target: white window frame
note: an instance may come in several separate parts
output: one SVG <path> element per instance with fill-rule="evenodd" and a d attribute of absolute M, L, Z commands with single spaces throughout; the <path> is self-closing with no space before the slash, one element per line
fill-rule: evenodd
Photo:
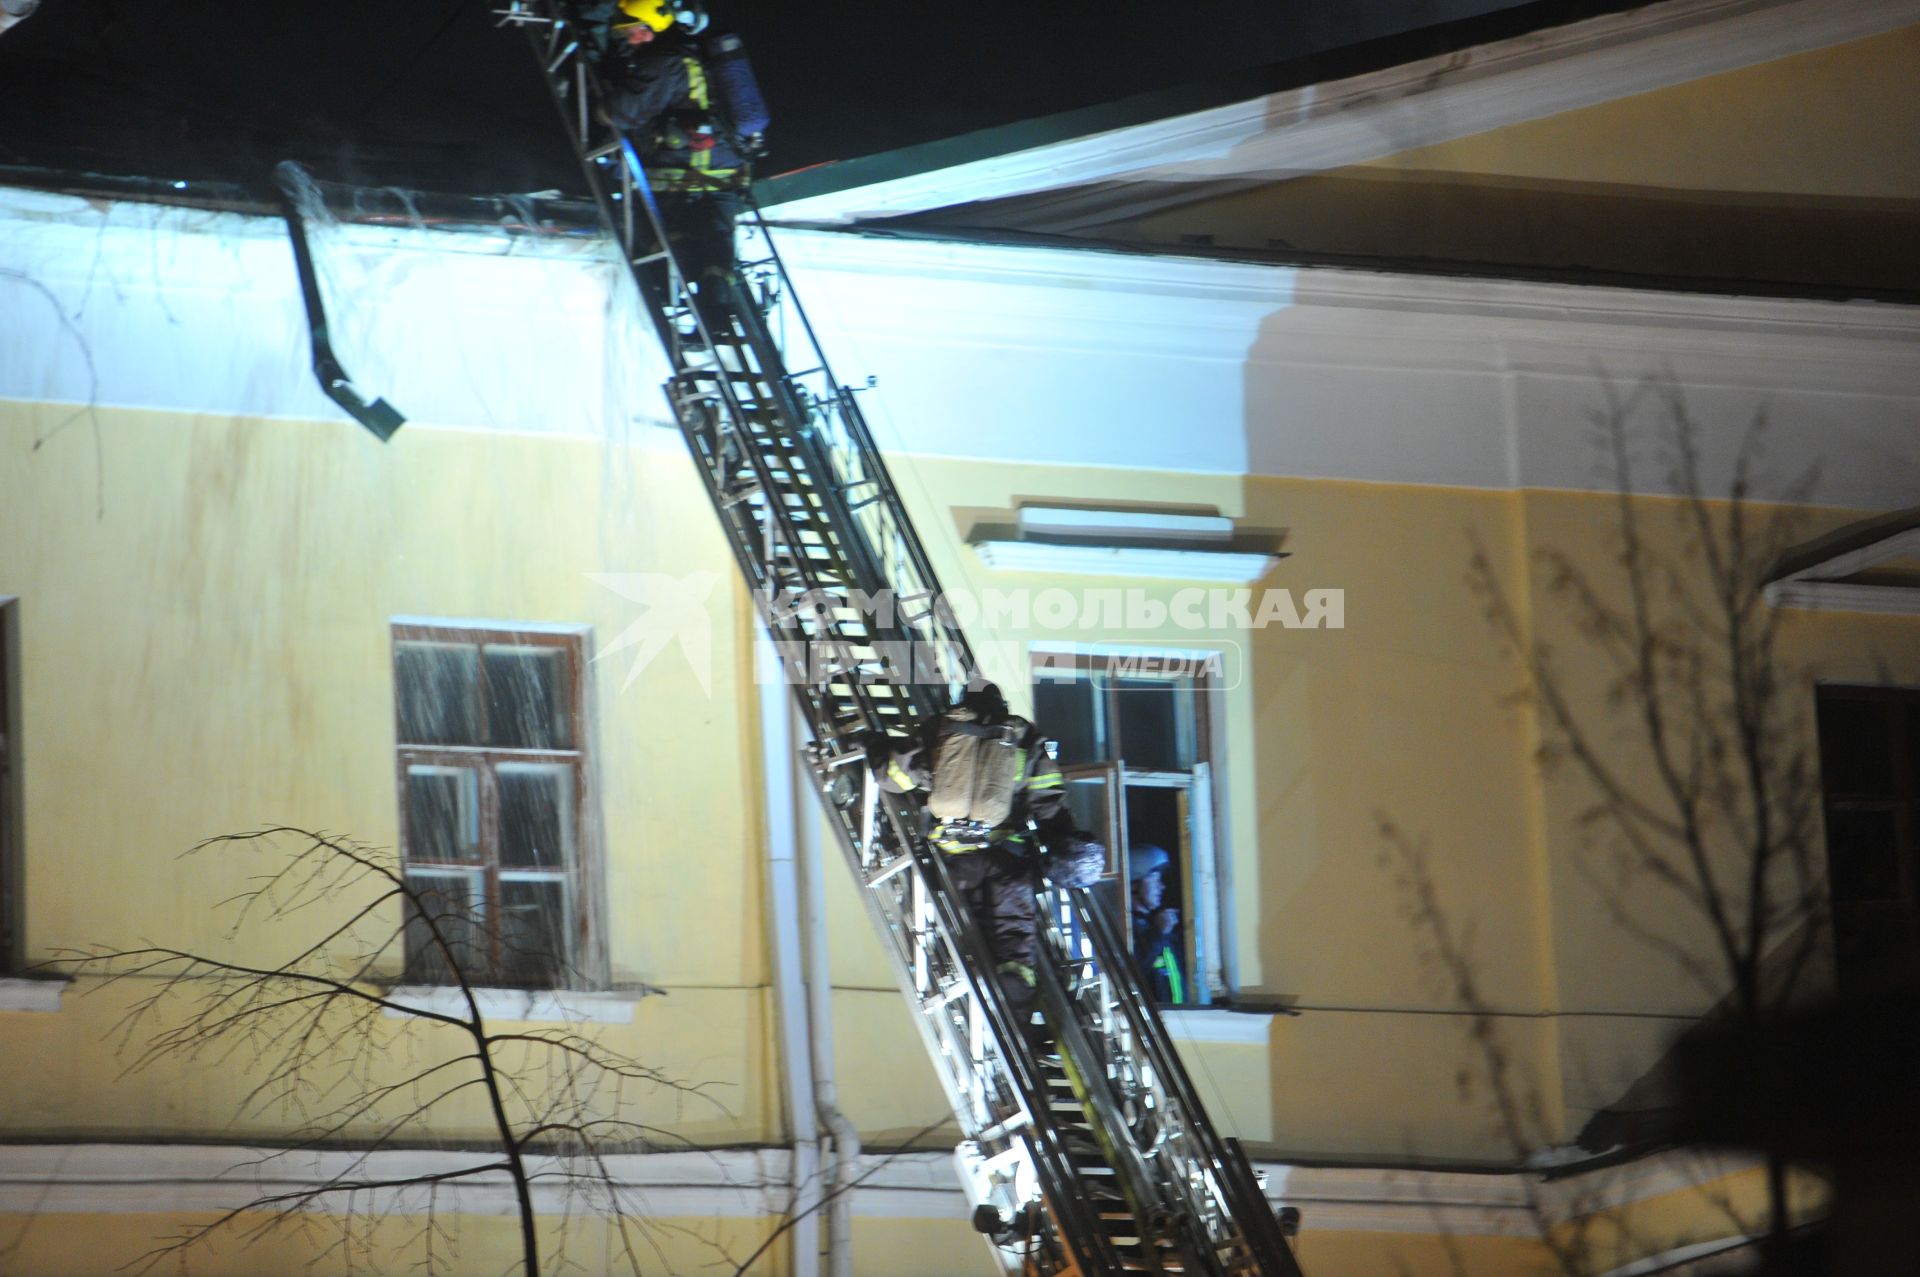
<path fill-rule="evenodd" d="M 1225 846 L 1219 760 L 1224 739 L 1224 690 L 1208 679 L 1193 690 L 1201 702 L 1195 709 L 1194 765 L 1190 772 L 1129 768 L 1123 760 L 1061 765 L 1068 784 L 1102 775 L 1107 785 L 1110 836 L 1109 871 L 1122 885 L 1128 882 L 1129 847 L 1123 803 L 1128 786 L 1176 788 L 1188 791 L 1187 854 L 1183 868 L 1183 902 L 1187 910 L 1182 956 L 1191 989 L 1189 1006 L 1204 1006 L 1233 996 L 1237 989 L 1237 965 L 1233 956 L 1230 857 Z M 1217 651 L 1139 645 L 1034 643 L 1029 648 L 1028 688 L 1035 684 L 1036 656 L 1087 658 L 1123 657 L 1195 662 L 1221 658 Z M 1049 737 L 1048 724 L 1035 719 L 1037 728 Z"/>

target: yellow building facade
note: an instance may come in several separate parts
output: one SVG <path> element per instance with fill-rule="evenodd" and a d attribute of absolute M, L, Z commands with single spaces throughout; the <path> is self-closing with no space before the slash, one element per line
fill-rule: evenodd
<path fill-rule="evenodd" d="M 1481 78 L 1407 72 L 1398 108 L 1420 127 L 1326 142 L 1327 117 L 1265 109 L 1250 134 L 1174 155 L 1158 128 L 809 193 L 769 208 L 777 240 L 842 378 L 879 378 L 865 403 L 908 510 L 993 672 L 1065 747 L 1081 806 L 1176 842 L 1190 997 L 1166 1017 L 1216 1123 L 1249 1147 L 1275 1205 L 1299 1208 L 1305 1272 L 1654 1273 L 1739 1243 L 1765 1209 L 1755 1158 L 1581 1143 L 1722 999 L 1702 914 L 1620 864 L 1580 768 L 1542 765 L 1561 733 L 1522 656 L 1540 642 L 1609 770 L 1654 793 L 1659 783 L 1568 574 L 1628 608 L 1609 423 L 1631 442 L 1626 509 L 1686 589 L 1707 583 L 1693 512 L 1724 530 L 1742 438 L 1767 420 L 1745 512 L 1795 518 L 1789 550 L 1913 502 L 1920 489 L 1920 314 L 1907 302 L 1179 252 L 1179 215 L 1121 216 L 1132 250 L 935 227 L 939 210 L 994 199 L 1059 211 L 1059 174 L 1095 155 L 1136 157 L 1082 178 L 1122 186 L 1260 179 L 1195 202 L 1215 247 L 1271 217 L 1349 226 L 1410 170 L 1428 186 L 1566 180 L 1676 190 L 1700 170 L 1679 142 L 1615 164 L 1648 117 L 1721 139 L 1738 104 L 1863 78 L 1887 116 L 1914 113 L 1913 86 L 1878 73 L 1912 46 L 1900 17 L 1790 39 L 1680 4 L 1672 21 L 1609 19 L 1478 59 Z M 170 947 L 266 967 L 326 935 L 351 892 L 280 918 L 218 909 L 301 842 L 192 847 L 266 825 L 335 832 L 439 875 L 408 830 L 435 812 L 490 851 L 478 877 L 495 909 L 564 924 L 569 970 L 483 999 L 491 1025 L 579 1034 L 659 1075 L 586 1097 L 584 1110 L 648 1128 L 605 1165 L 644 1271 L 814 1273 L 833 1235 L 856 1273 L 990 1273 L 951 1164 L 952 1123 L 836 848 L 796 789 L 777 689 L 760 681 L 757 617 L 656 386 L 665 367 L 604 244 L 588 240 L 345 226 L 322 249 L 345 362 L 412 418 L 382 445 L 314 390 L 284 225 L 274 219 L 33 191 L 0 191 L 8 353 L 0 356 L 0 583 L 11 976 L 0 984 L 0 1271 L 52 1276 L 112 1269 L 240 1203 L 318 1183 L 363 1152 L 370 1177 L 429 1176 L 494 1147 L 480 1092 L 454 1093 L 392 1146 L 368 1150 L 392 1109 L 358 1112 L 318 1147 L 251 1163 L 313 1131 L 313 1111 L 251 1100 L 285 1043 L 132 1063 L 177 1004 L 125 1030 L 159 982 L 71 968 L 89 948 Z M 206 1274 L 399 1268 L 428 1254 L 447 1273 L 502 1271 L 521 1244 L 507 1185 L 479 1176 L 426 1203 L 401 1191 L 305 1211 L 248 1246 L 242 1228 L 164 1263 Z M 1819 758 L 1820 687 L 1920 688 L 1911 545 L 1892 534 L 1866 576 L 1872 603 L 1778 606 L 1782 749 Z M 507 745 L 409 724 L 410 652 L 443 662 L 559 661 L 565 736 Z M 387 1010 L 366 1017 L 329 1104 L 453 1059 L 458 1032 Z M 597 1270 L 625 1263 L 605 1210 L 554 1180 L 538 1187 L 543 1247 Z M 391 948 L 369 968 L 343 940 L 320 955 L 344 979 L 431 1014 L 462 1010 Z M 536 822 L 513 794 L 564 776 L 563 865 L 512 848 Z M 840 1207 L 795 1214 L 832 1174 L 831 1107 L 859 1133 Z M 1576 100 L 1626 60 L 1667 70 L 1615 100 Z M 1173 691 L 1157 727 L 1108 692 L 1127 680 Z M 1797 197 L 1822 199 L 1885 153 L 1842 154 Z M 1676 411 L 1702 452 L 1694 502 L 1671 465 Z M 1783 185 L 1717 150 L 1710 191 Z M 1491 580 L 1523 640 L 1517 652 L 1488 613 Z M 1291 176 L 1290 146 L 1321 148 L 1317 176 Z"/>

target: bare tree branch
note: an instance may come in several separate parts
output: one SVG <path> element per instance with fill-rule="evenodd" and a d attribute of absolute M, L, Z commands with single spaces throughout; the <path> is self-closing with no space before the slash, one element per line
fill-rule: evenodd
<path fill-rule="evenodd" d="M 353 1267 L 408 1189 L 424 1190 L 426 1215 L 414 1235 L 428 1273 L 450 1258 L 454 1237 L 438 1217 L 441 1187 L 461 1180 L 502 1174 L 515 1197 L 522 1245 L 518 1269 L 528 1277 L 570 1266 L 564 1246 L 577 1199 L 618 1237 L 616 1248 L 632 1273 L 643 1271 L 634 1234 L 652 1227 L 629 1208 L 605 1158 L 608 1151 L 642 1151 L 676 1140 L 670 1131 L 621 1117 L 631 1087 L 699 1097 L 725 1113 L 708 1084 L 677 1079 L 573 1030 L 490 1031 L 457 930 L 473 923 L 447 902 L 416 890 L 391 854 L 339 837 L 284 825 L 204 840 L 185 855 L 243 854 L 268 865 L 220 905 L 231 914 L 226 940 L 236 943 L 262 927 L 276 939 L 290 922 L 314 916 L 319 924 L 284 958 L 268 961 L 204 954 L 158 944 L 65 951 L 47 966 L 94 980 L 89 992 L 134 982 L 153 986 L 134 997 L 111 1033 L 132 1074 L 170 1059 L 239 1064 L 257 1073 L 235 1104 L 239 1117 L 285 1112 L 297 1119 L 289 1142 L 235 1167 L 262 1175 L 296 1155 L 350 1150 L 318 1183 L 260 1194 L 146 1252 L 132 1265 L 145 1272 L 226 1231 L 248 1244 L 286 1228 L 308 1233 L 322 1203 L 338 1224 L 337 1236 L 317 1253 Z M 432 1138 L 432 1122 L 448 1103 L 471 1092 L 483 1095 L 493 1147 L 464 1165 L 399 1176 L 371 1174 L 376 1156 Z M 458 993 L 464 1012 L 440 1011 L 390 997 L 375 976 L 421 960 L 408 944 L 422 946 Z M 557 1183 L 566 1203 L 552 1254 L 543 1258 L 532 1188 L 536 1179 Z M 380 1043 L 400 1044 L 415 1030 L 441 1036 L 457 1048 L 399 1060 Z"/>

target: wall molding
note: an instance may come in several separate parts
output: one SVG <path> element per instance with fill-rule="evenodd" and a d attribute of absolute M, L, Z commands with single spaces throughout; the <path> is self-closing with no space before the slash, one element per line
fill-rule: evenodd
<path fill-rule="evenodd" d="M 0 977 L 0 1012 L 22 1012 L 55 1013 L 61 1010 L 63 991 L 73 982 L 69 979 L 30 979 L 14 977 Z"/>
<path fill-rule="evenodd" d="M 1245 1012 L 1219 1008 L 1163 1009 L 1160 1015 L 1169 1033 L 1176 1041 L 1200 1043 L 1265 1046 L 1269 1044 L 1273 1021 L 1285 1013 L 1277 1012 Z"/>
<path fill-rule="evenodd" d="M 1920 585 L 1910 580 L 1900 582 L 1850 581 L 1845 579 L 1899 559 L 1920 559 L 1920 506 L 1897 515 L 1843 528 L 1789 554 L 1762 590 L 1766 601 L 1776 607 L 1920 616 Z"/>
<path fill-rule="evenodd" d="M 1309 1166 L 1257 1160 L 1271 1203 L 1299 1207 L 1305 1233 L 1343 1231 L 1499 1236 L 1536 1236 L 1538 1224 L 1665 1195 L 1760 1167 L 1759 1161 L 1668 1153 L 1619 1167 L 1547 1181 L 1523 1172 L 1488 1173 Z M 359 1154 L 349 1150 L 287 1152 L 247 1145 L 100 1143 L 44 1144 L 0 1144 L 0 1213 L 77 1214 L 162 1214 L 230 1208 L 264 1192 L 297 1191 L 348 1169 Z M 617 1190 L 639 1211 L 659 1216 L 779 1217 L 790 1197 L 789 1150 L 782 1148 L 725 1149 L 614 1155 L 606 1160 Z M 873 1219 L 965 1220 L 970 1213 L 952 1153 L 862 1154 L 851 1201 L 856 1217 Z M 380 1180 L 439 1173 L 488 1159 L 487 1151 L 383 1150 L 368 1156 L 363 1174 Z M 444 1182 L 438 1189 L 439 1209 L 455 1214 L 510 1215 L 516 1209 L 510 1185 L 502 1175 Z M 536 1184 L 536 1209 L 550 1213 L 567 1205 L 552 1177 Z M 400 1190 L 387 1190 L 362 1208 L 402 1209 L 419 1204 Z M 536 1159 L 535 1171 L 558 1172 L 560 1164 Z"/>
<path fill-rule="evenodd" d="M 636 1004 L 657 990 L 649 988 L 603 991 L 553 989 L 476 988 L 472 990 L 482 1017 L 488 1021 L 625 1024 L 633 1022 Z M 410 1019 L 400 1007 L 465 1018 L 470 1011 L 462 989 L 450 986 L 397 986 L 386 991 L 385 999 L 394 1005 L 382 1009 L 385 1019 Z"/>
<path fill-rule="evenodd" d="M 1265 576 L 1279 561 L 1279 556 L 1260 553 L 1159 548 L 1127 545 L 1070 544 L 997 540 L 974 541 L 973 550 L 983 565 L 992 571 L 1200 581 L 1249 585 Z"/>

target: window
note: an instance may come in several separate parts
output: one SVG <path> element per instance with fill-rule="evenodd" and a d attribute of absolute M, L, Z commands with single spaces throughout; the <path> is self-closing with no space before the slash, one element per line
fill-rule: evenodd
<path fill-rule="evenodd" d="M 18 852 L 20 844 L 19 748 L 18 643 L 14 627 L 17 609 L 12 600 L 0 599 L 0 973 L 18 970 L 23 960 L 21 914 L 23 869 Z"/>
<path fill-rule="evenodd" d="M 1094 892 L 1120 920 L 1132 917 L 1129 870 L 1136 850 L 1152 844 L 1168 853 L 1164 903 L 1181 914 L 1176 946 L 1182 975 L 1180 1001 L 1202 1004 L 1226 993 L 1219 887 L 1213 833 L 1214 802 L 1209 754 L 1209 679 L 1186 671 L 1193 663 L 1143 652 L 1122 655 L 1036 654 L 1033 673 L 1034 719 L 1041 732 L 1057 741 L 1075 823 L 1095 833 L 1110 847 L 1110 874 Z"/>
<path fill-rule="evenodd" d="M 1838 974 L 1843 986 L 1859 987 L 1920 972 L 1920 690 L 1854 686 L 1821 686 L 1817 702 L 1829 883 Z"/>
<path fill-rule="evenodd" d="M 577 634 L 395 624 L 393 632 L 402 854 L 406 879 L 424 897 L 471 983 L 531 987 L 580 986 L 597 970 L 589 869 L 584 837 L 588 774 L 584 752 L 583 637 Z M 418 983 L 449 984 L 453 973 L 417 918 L 406 936 L 407 979 Z"/>

